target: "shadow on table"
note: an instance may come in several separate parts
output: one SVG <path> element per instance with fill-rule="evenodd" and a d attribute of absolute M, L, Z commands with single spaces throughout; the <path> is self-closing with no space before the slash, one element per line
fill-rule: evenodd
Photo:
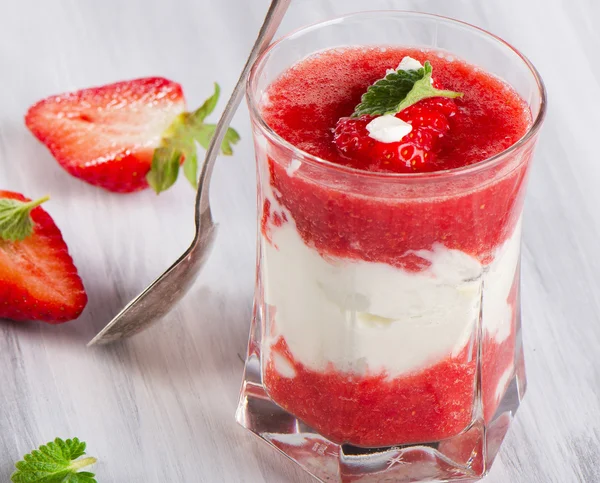
<path fill-rule="evenodd" d="M 169 385 L 184 381 L 188 383 L 202 383 L 219 375 L 223 377 L 235 376 L 240 383 L 246 350 L 251 310 L 251 296 L 217 292 L 205 287 L 198 287 L 191 290 L 172 313 L 143 332 L 123 341 L 90 349 L 97 351 L 109 364 L 112 358 L 113 348 L 120 347 L 131 357 L 112 361 L 121 365 L 123 370 L 132 370 L 141 372 L 152 384 L 168 383 Z"/>
<path fill-rule="evenodd" d="M 0 324 L 10 327 L 19 336 L 46 341 L 59 341 L 63 343 L 83 346 L 89 342 L 125 305 L 130 297 L 122 294 L 136 293 L 137 288 L 131 287 L 116 287 L 107 280 L 91 277 L 86 277 L 85 286 L 88 296 L 88 302 L 81 316 L 75 320 L 60 324 L 51 324 L 35 321 L 13 321 L 5 319 L 0 319 Z"/>

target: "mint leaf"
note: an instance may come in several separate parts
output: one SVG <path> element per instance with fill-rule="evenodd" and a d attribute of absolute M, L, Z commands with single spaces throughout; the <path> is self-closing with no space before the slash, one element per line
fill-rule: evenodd
<path fill-rule="evenodd" d="M 357 105 L 352 117 L 358 117 L 364 115 L 382 115 L 395 114 L 423 99 L 433 97 L 444 97 L 453 98 L 462 97 L 462 93 L 446 90 L 438 90 L 431 85 L 432 67 L 429 61 L 426 61 L 423 68 L 416 70 L 399 70 L 390 74 L 374 83 L 361 98 L 361 103 Z"/>
<path fill-rule="evenodd" d="M 37 200 L 26 202 L 14 199 L 4 198 L 0 198 L 0 239 L 11 241 L 20 241 L 30 236 L 33 232 L 33 221 L 30 215 L 32 210 L 50 198 L 47 196 Z"/>
<path fill-rule="evenodd" d="M 86 472 L 81 472 L 77 473 L 71 473 L 67 475 L 64 479 L 60 480 L 60 483 L 97 483 L 97 480 L 93 477 L 96 476 L 92 473 Z M 43 483 L 46 483 L 46 480 L 43 480 Z"/>
<path fill-rule="evenodd" d="M 438 97 L 455 98 L 462 97 L 463 93 L 456 92 L 448 90 L 440 90 L 433 87 L 431 83 L 432 71 L 432 67 L 429 61 L 426 61 L 423 68 L 424 76 L 420 79 L 416 81 L 413 87 L 399 104 L 397 112 L 401 111 L 425 98 Z"/>
<path fill-rule="evenodd" d="M 196 142 L 207 150 L 217 125 L 204 123 L 205 118 L 215 110 L 220 94 L 220 87 L 215 82 L 215 89 L 213 95 L 206 100 L 196 111 L 183 113 L 178 116 L 164 134 L 160 147 L 155 150 L 151 169 L 147 176 L 148 182 L 157 193 L 165 190 L 175 182 L 181 159 L 184 158 L 183 167 L 184 175 L 195 189 L 197 185 L 198 165 Z M 228 128 L 221 146 L 221 153 L 225 155 L 233 154 L 232 145 L 237 143 L 240 139 L 239 135 L 233 128 Z"/>
<path fill-rule="evenodd" d="M 94 474 L 89 472 L 78 472 L 78 470 L 95 463 L 96 459 L 92 457 L 77 459 L 85 455 L 86 443 L 76 438 L 64 440 L 56 438 L 53 442 L 40 446 L 38 450 L 34 450 L 29 454 L 25 455 L 23 459 L 15 464 L 16 470 L 11 477 L 12 483 L 97 483 Z"/>
<path fill-rule="evenodd" d="M 364 115 L 379 115 L 394 114 L 398 112 L 398 107 L 400 103 L 406 97 L 417 81 L 423 78 L 424 74 L 424 68 L 417 70 L 399 71 L 386 75 L 386 77 L 377 81 L 367 89 L 366 93 L 361 96 L 361 103 L 357 105 L 352 117 L 358 117 Z"/>

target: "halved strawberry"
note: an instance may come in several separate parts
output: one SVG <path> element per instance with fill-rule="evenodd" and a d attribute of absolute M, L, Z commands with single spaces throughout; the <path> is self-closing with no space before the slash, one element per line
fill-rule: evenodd
<path fill-rule="evenodd" d="M 185 99 L 180 85 L 164 78 L 153 77 L 121 82 L 50 97 L 37 103 L 28 110 L 25 119 L 26 125 L 39 140 L 46 145 L 57 160 L 70 174 L 91 184 L 116 192 L 131 192 L 147 188 L 146 174 L 150 169 L 154 150 L 159 146 L 163 134 L 178 115 L 185 111 Z"/>
<path fill-rule="evenodd" d="M 114 192 L 132 192 L 147 188 L 149 181 L 158 193 L 175 183 L 181 162 L 186 161 L 185 174 L 195 187 L 197 167 L 195 142 L 207 147 L 216 126 L 204 123 L 204 119 L 216 106 L 220 89 L 215 84 L 215 94 L 193 113 L 186 113 L 183 91 L 178 83 L 160 77 L 152 77 L 121 82 L 50 97 L 39 102 L 30 108 L 25 117 L 26 125 L 41 142 L 46 145 L 62 167 L 75 177 Z M 230 128 L 223 144 L 223 154 L 231 154 L 231 147 L 240 137 Z"/>
<path fill-rule="evenodd" d="M 32 202 L 20 194 L 8 191 L 0 191 L 0 317 L 16 320 L 36 320 L 51 323 L 61 323 L 77 318 L 81 313 L 87 302 L 87 296 L 81 280 L 74 265 L 60 231 L 48 213 L 38 205 L 48 198 Z"/>

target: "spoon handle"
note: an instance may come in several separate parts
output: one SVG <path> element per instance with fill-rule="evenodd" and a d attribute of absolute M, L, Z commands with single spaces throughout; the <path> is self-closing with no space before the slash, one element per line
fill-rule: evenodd
<path fill-rule="evenodd" d="M 211 219 L 209 200 L 209 187 L 214 165 L 226 132 L 243 96 L 246 79 L 255 60 L 268 46 L 271 42 L 292 0 L 272 0 L 264 21 L 251 52 L 238 80 L 231 96 L 220 118 L 206 153 L 200 176 L 196 198 L 196 205 L 195 218 L 197 238 L 199 234 L 201 217 Z"/>

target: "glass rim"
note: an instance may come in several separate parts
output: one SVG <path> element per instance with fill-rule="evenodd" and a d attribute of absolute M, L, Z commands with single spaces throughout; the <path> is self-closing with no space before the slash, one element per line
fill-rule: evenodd
<path fill-rule="evenodd" d="M 446 178 L 452 176 L 472 174 L 498 165 L 510 154 L 517 151 L 537 135 L 543 123 L 547 109 L 547 93 L 545 85 L 538 71 L 528 58 L 516 48 L 498 36 L 484 29 L 463 21 L 441 15 L 403 10 L 393 10 L 368 10 L 347 14 L 311 24 L 298 28 L 279 38 L 268 47 L 255 61 L 246 82 L 246 96 L 252 118 L 257 120 L 261 130 L 271 141 L 290 151 L 293 156 L 318 167 L 330 169 L 345 174 L 380 180 L 404 181 Z M 254 89 L 258 72 L 267 59 L 270 53 L 282 43 L 299 37 L 313 30 L 340 23 L 345 20 L 370 15 L 382 15 L 399 14 L 404 17 L 415 17 L 426 18 L 460 26 L 490 38 L 516 54 L 519 59 L 526 65 L 537 85 L 540 98 L 539 110 L 528 130 L 520 139 L 499 153 L 466 166 L 430 172 L 416 173 L 375 172 L 367 171 L 335 163 L 311 154 L 295 146 L 282 137 L 270 127 L 263 117 L 259 106 L 260 100 L 255 98 Z"/>

